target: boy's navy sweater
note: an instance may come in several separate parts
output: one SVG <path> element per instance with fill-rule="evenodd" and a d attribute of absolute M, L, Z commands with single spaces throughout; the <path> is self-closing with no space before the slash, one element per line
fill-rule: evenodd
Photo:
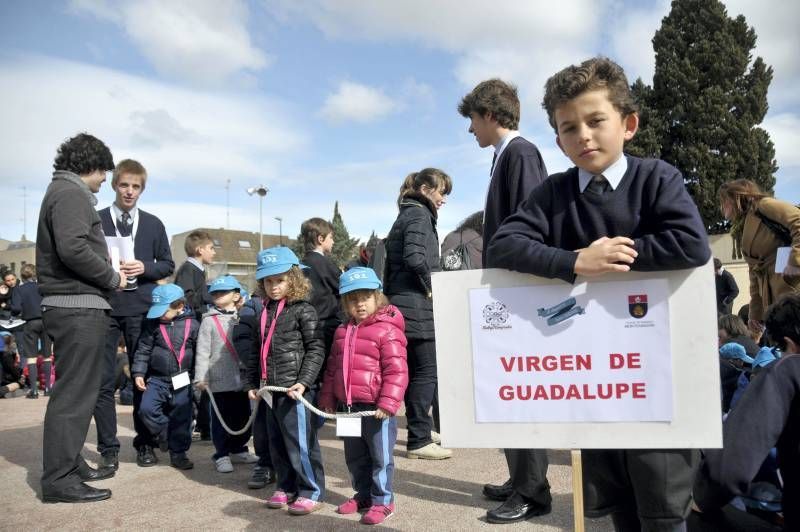
<path fill-rule="evenodd" d="M 162 379 L 168 379 L 181 371 L 191 370 L 193 368 L 195 348 L 199 326 L 192 311 L 187 308 L 186 312 L 178 316 L 171 323 L 165 323 L 169 338 L 176 353 L 179 354 L 183 343 L 185 327 L 185 320 L 191 320 L 190 328 L 184 357 L 179 368 L 176 355 L 172 353 L 164 339 L 160 330 L 161 323 L 159 319 L 146 319 L 139 341 L 131 370 L 132 375 L 154 377 Z"/>
<path fill-rule="evenodd" d="M 571 283 L 575 280 L 574 268 L 579 249 L 586 247 L 598 238 L 624 236 L 632 239 L 638 255 L 630 269 L 638 271 L 658 271 L 696 267 L 707 263 L 711 254 L 705 229 L 697 208 L 686 190 L 682 176 L 678 170 L 664 161 L 627 156 L 628 168 L 617 188 L 600 195 L 587 189 L 583 194 L 579 191 L 578 170 L 575 166 L 564 173 L 554 174 L 535 190 L 513 215 L 506 220 L 493 238 L 488 251 L 489 267 L 499 267 L 549 278 L 559 278 Z"/>
<path fill-rule="evenodd" d="M 205 272 L 189 261 L 185 261 L 179 268 L 176 273 L 174 283 L 184 290 L 186 300 L 196 316 L 201 316 L 205 313 L 207 305 L 211 305 L 214 302 L 209 293 L 206 279 Z"/>
<path fill-rule="evenodd" d="M 797 504 L 800 499 L 800 353 L 786 356 L 762 370 L 752 380 L 744 394 L 723 425 L 723 449 L 706 449 L 704 462 L 695 484 L 694 493 L 695 500 L 702 510 L 707 511 L 724 506 L 733 496 L 747 494 L 749 486 L 771 449 L 776 446 L 778 463 L 784 483 L 783 500 L 784 530 L 800 530 L 800 508 Z"/>
<path fill-rule="evenodd" d="M 303 263 L 311 268 L 304 271 L 313 286 L 309 301 L 317 312 L 320 323 L 324 328 L 336 328 L 342 322 L 339 313 L 340 307 L 338 294 L 340 271 L 330 259 L 322 254 L 314 251 L 309 251 L 304 256 Z"/>
<path fill-rule="evenodd" d="M 146 314 L 151 302 L 153 289 L 156 285 L 156 281 L 169 277 L 173 272 L 175 267 L 164 225 L 157 217 L 137 208 L 137 230 L 134 243 L 134 252 L 136 259 L 141 261 L 144 266 L 144 273 L 137 277 L 137 289 L 128 291 L 115 291 L 110 294 L 109 303 L 112 307 L 111 316 L 138 316 Z M 98 211 L 101 220 L 103 231 L 106 236 L 117 236 L 110 206 Z"/>
<path fill-rule="evenodd" d="M 41 307 L 42 297 L 39 292 L 37 281 L 29 281 L 15 287 L 11 293 L 11 308 L 12 314 L 17 315 L 25 321 L 37 319 L 41 319 L 42 315 Z"/>
<path fill-rule="evenodd" d="M 500 157 L 496 160 L 492 178 L 489 185 L 484 214 L 483 241 L 483 250 L 487 249 L 492 238 L 505 219 L 516 211 L 517 207 L 529 196 L 533 189 L 549 177 L 544 162 L 539 151 L 535 145 L 521 137 L 517 137 L 508 142 Z M 487 264 L 485 252 L 482 259 L 485 268 Z"/>

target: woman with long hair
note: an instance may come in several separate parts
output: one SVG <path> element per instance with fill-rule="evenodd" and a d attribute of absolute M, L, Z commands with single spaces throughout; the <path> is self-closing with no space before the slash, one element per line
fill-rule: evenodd
<path fill-rule="evenodd" d="M 439 459 L 449 458 L 452 453 L 433 442 L 432 421 L 428 411 L 434 405 L 434 418 L 439 419 L 436 404 L 437 375 L 434 325 L 433 319 L 431 273 L 440 270 L 439 239 L 436 227 L 438 210 L 446 203 L 446 198 L 452 189 L 452 179 L 442 171 L 434 168 L 427 168 L 407 176 L 401 188 L 398 200 L 399 214 L 386 239 L 385 293 L 405 317 L 405 332 L 408 342 L 409 383 L 405 396 L 408 431 L 407 454 L 408 458 Z"/>
<path fill-rule="evenodd" d="M 732 223 L 732 235 L 749 267 L 750 295 L 748 326 L 754 330 L 762 330 L 765 310 L 783 294 L 800 292 L 800 208 L 786 202 L 771 197 L 760 189 L 756 183 L 746 179 L 738 179 L 724 183 L 719 189 L 718 194 L 722 215 Z M 776 272 L 777 249 L 781 247 L 790 247 L 787 264 L 780 272 Z"/>

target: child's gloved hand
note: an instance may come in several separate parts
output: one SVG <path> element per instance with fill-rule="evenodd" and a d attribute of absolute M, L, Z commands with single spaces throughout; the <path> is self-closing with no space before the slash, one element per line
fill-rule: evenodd
<path fill-rule="evenodd" d="M 299 400 L 299 399 L 304 393 L 306 389 L 304 385 L 300 383 L 296 383 L 288 389 L 287 394 L 290 397 L 295 400 Z"/>
<path fill-rule="evenodd" d="M 143 391 L 147 390 L 146 389 L 144 378 L 140 376 L 136 376 L 138 377 L 135 377 L 134 382 L 138 390 Z"/>
<path fill-rule="evenodd" d="M 387 419 L 393 416 L 392 415 L 392 414 L 385 410 L 381 408 L 377 408 L 376 412 L 374 416 L 377 419 Z"/>

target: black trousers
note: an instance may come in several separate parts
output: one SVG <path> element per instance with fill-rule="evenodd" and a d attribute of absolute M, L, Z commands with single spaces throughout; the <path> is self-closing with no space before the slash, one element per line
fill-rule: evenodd
<path fill-rule="evenodd" d="M 97 430 L 97 451 L 102 454 L 113 451 L 118 452 L 121 447 L 117 436 L 117 422 L 115 396 L 117 375 L 117 347 L 121 335 L 124 339 L 129 362 L 129 367 L 133 367 L 133 357 L 137 348 L 145 316 L 140 316 L 111 317 L 109 327 L 105 336 L 103 368 L 103 378 L 94 413 L 94 417 Z M 143 393 L 133 386 L 133 413 L 134 429 L 136 433 L 133 444 L 136 449 L 143 445 L 153 445 L 153 437 L 140 417 L 139 412 Z"/>
<path fill-rule="evenodd" d="M 585 513 L 586 517 L 598 517 L 611 514 L 616 530 L 620 532 L 677 532 L 686 530 L 685 520 L 689 513 L 694 480 L 699 464 L 699 451 L 694 449 L 640 449 L 611 450 L 582 450 Z"/>
<path fill-rule="evenodd" d="M 409 383 L 405 395 L 405 399 L 408 435 L 407 450 L 413 450 L 421 448 L 431 443 L 431 432 L 433 423 L 429 411 L 435 401 L 437 386 L 437 373 L 435 339 L 425 340 L 415 339 L 408 341 L 407 351 L 408 355 Z"/>
<path fill-rule="evenodd" d="M 550 504 L 552 500 L 549 483 L 546 476 L 549 464 L 546 449 L 504 449 L 505 456 L 507 461 L 511 481 L 513 489 L 528 500 L 544 505 Z"/>
<path fill-rule="evenodd" d="M 236 431 L 242 428 L 248 421 L 251 411 L 250 401 L 245 391 L 227 391 L 214 393 L 214 398 L 222 417 L 228 427 Z M 247 444 L 251 435 L 251 430 L 247 431 L 243 434 L 234 436 L 228 433 L 222 426 L 219 418 L 212 407 L 211 412 L 211 425 L 212 441 L 215 448 L 215 452 L 212 457 L 215 460 L 221 457 L 248 451 Z"/>
<path fill-rule="evenodd" d="M 43 473 L 41 482 L 43 493 L 58 491 L 81 482 L 78 470 L 84 463 L 80 455 L 85 441 L 100 389 L 106 332 L 109 325 L 108 311 L 95 309 L 65 308 L 49 308 L 43 314 L 44 326 L 54 343 L 57 375 L 46 410 L 43 433 Z"/>
<path fill-rule="evenodd" d="M 258 466 L 265 467 L 273 468 L 272 460 L 269 447 L 269 441 L 266 422 L 266 414 L 267 406 L 266 402 L 259 398 L 252 407 L 259 409 L 257 413 L 252 426 L 253 444 L 256 455 L 259 457 Z"/>

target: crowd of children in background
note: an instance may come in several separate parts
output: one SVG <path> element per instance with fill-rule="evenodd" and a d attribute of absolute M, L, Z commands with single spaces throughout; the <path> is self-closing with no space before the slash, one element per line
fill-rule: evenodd
<path fill-rule="evenodd" d="M 325 495 L 325 475 L 318 437 L 321 420 L 302 404 L 300 397 L 329 413 L 375 411 L 361 419 L 343 444 L 355 494 L 336 509 L 341 515 L 363 512 L 362 523 L 380 524 L 396 510 L 392 488 L 398 411 L 411 392 L 415 426 L 409 429 L 409 456 L 446 459 L 451 451 L 438 448 L 428 410 L 436 408 L 435 354 L 432 327 L 430 273 L 440 268 L 435 216 L 453 186 L 449 176 L 434 168 L 409 175 L 399 201 L 401 213 L 386 244 L 386 266 L 373 269 L 357 265 L 342 272 L 328 257 L 334 244 L 332 224 L 315 217 L 301 227 L 306 253 L 302 263 L 290 249 L 280 246 L 259 251 L 252 299 L 233 276 L 223 275 L 207 285 L 205 268 L 214 261 L 214 240 L 199 230 L 186 236 L 187 262 L 177 270 L 174 283 L 157 286 L 129 374 L 142 397 L 138 415 L 175 468 L 188 470 L 193 418 L 214 448 L 212 459 L 219 474 L 232 472 L 234 463 L 252 464 L 251 489 L 277 482 L 266 506 L 300 516 L 319 510 Z M 622 68 L 605 58 L 595 58 L 557 73 L 547 83 L 544 105 L 560 146 L 576 167 L 548 178 L 497 228 L 492 240 L 482 243 L 485 226 L 471 217 L 449 243 L 447 270 L 484 264 L 574 282 L 577 275 L 592 277 L 608 272 L 679 269 L 704 265 L 710 257 L 706 231 L 678 170 L 664 162 L 624 156 L 621 148 L 638 130 L 637 110 Z M 774 512 L 783 510 L 787 529 L 800 529 L 797 512 L 788 502 L 800 500 L 800 354 L 800 297 L 795 292 L 776 300 L 762 318 L 767 332 L 747 326 L 748 319 L 726 314 L 718 318 L 725 448 L 705 451 L 702 463 L 694 450 L 588 450 L 583 454 L 587 516 L 610 515 L 617 530 L 683 530 L 694 490 L 695 510 L 711 515 L 735 496 L 734 505 L 748 511 Z M 36 353 L 48 358 L 50 349 L 37 328 L 35 274 L 28 267 L 21 287 L 0 289 L 3 308 L 10 305 L 12 288 L 20 296 L 31 396 L 37 393 Z M 14 334 L 2 333 L 2 396 L 22 385 L 14 357 Z M 507 500 L 522 504 L 522 513 L 507 522 L 550 512 L 550 503 L 534 504 L 518 493 Z M 231 436 L 222 423 L 237 431 L 246 424 L 254 407 L 253 455 L 247 446 L 252 432 Z M 472 119 L 471 132 L 481 120 L 497 123 L 491 111 Z M 286 391 L 258 396 L 264 386 L 285 387 Z M 795 235 L 791 260 L 797 263 L 800 243 Z M 49 389 L 49 368 L 45 366 L 45 394 Z M 220 413 L 207 405 L 210 392 Z"/>

